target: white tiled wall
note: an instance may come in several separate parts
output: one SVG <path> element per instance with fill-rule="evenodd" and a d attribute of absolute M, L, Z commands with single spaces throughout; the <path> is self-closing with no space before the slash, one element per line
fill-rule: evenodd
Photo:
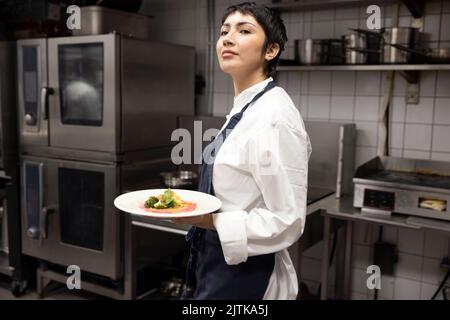
<path fill-rule="evenodd" d="M 357 127 L 356 166 L 376 156 L 378 142 L 378 124 L 384 89 L 384 75 L 380 72 L 284 72 L 278 74 L 277 83 L 286 89 L 306 120 L 342 121 L 356 123 Z M 406 82 L 399 74 L 395 75 L 393 97 L 390 110 L 389 154 L 396 156 L 450 161 L 450 71 L 429 71 L 421 73 L 419 105 L 407 104 L 405 98 Z M 438 233 L 412 231 L 388 227 L 384 227 L 384 240 L 396 244 L 399 251 L 399 259 L 394 276 L 383 276 L 379 299 L 430 299 L 443 275 L 438 268 L 442 258 L 449 255 L 449 237 Z M 155 32 L 160 40 L 195 46 L 197 61 L 197 73 L 205 75 L 205 64 L 207 45 L 206 0 L 146 0 L 141 8 L 142 12 L 154 16 L 158 23 Z M 346 32 L 348 28 L 365 28 L 365 7 L 305 12 L 295 12 L 282 14 L 287 27 L 289 42 L 283 58 L 293 58 L 293 40 L 310 37 L 323 38 L 338 37 Z M 357 299 L 373 299 L 373 294 L 365 285 L 367 277 L 366 268 L 371 262 L 373 254 L 372 246 L 377 236 L 377 228 L 356 223 L 354 230 L 353 287 L 352 298 Z M 427 45 L 431 47 L 450 47 L 450 1 L 426 1 L 424 23 L 424 31 L 432 34 Z M 216 61 L 215 65 L 213 111 L 215 116 L 224 116 L 231 110 L 234 95 L 231 79 L 221 72 Z M 321 246 L 321 242 L 305 253 L 302 263 L 302 279 L 309 287 L 311 292 L 316 292 L 320 282 Z M 226 0 L 216 0 L 215 34 L 217 38 L 220 19 L 227 6 L 242 1 Z M 399 26 L 409 26 L 411 22 L 410 12 L 404 7 L 400 6 Z M 388 8 L 382 8 L 383 26 L 392 26 L 394 20 Z M 208 110 L 203 97 L 197 97 L 197 110 Z M 333 281 L 331 281 L 329 292 L 333 293 Z M 334 280 L 333 269 L 329 273 Z"/>

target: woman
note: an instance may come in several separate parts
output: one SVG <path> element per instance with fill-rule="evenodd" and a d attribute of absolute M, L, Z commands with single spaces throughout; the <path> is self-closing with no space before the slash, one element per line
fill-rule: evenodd
<path fill-rule="evenodd" d="M 232 77 L 235 91 L 234 105 L 221 131 L 205 149 L 203 162 L 199 171 L 200 175 L 199 190 L 217 196 L 222 202 L 221 212 L 193 218 L 178 219 L 174 222 L 194 225 L 187 237 L 191 244 L 191 253 L 188 265 L 187 282 L 195 287 L 193 299 L 295 299 L 298 292 L 298 281 L 287 248 L 298 240 L 304 229 L 306 212 L 307 168 L 311 147 L 301 116 L 286 92 L 275 85 L 271 76 L 275 73 L 275 68 L 286 41 L 285 25 L 274 11 L 254 3 L 242 3 L 228 8 L 222 20 L 220 35 L 216 48 L 221 69 Z"/>

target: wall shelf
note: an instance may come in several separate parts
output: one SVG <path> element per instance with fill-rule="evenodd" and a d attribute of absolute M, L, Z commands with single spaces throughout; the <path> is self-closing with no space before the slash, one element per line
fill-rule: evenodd
<path fill-rule="evenodd" d="M 385 64 L 383 65 L 295 65 L 291 66 L 287 65 L 278 66 L 276 70 L 280 72 L 301 71 L 398 71 L 405 79 L 409 84 L 417 84 L 419 81 L 419 71 L 446 70 L 450 70 L 450 64 Z"/>
<path fill-rule="evenodd" d="M 361 6 L 366 5 L 383 5 L 403 3 L 409 10 L 414 18 L 419 18 L 423 16 L 423 9 L 425 1 L 423 0 L 308 0 L 296 1 L 292 0 L 288 1 L 272 1 L 268 5 L 272 8 L 279 10 L 281 12 L 286 12 L 310 10 L 333 9 L 337 8 Z"/>
<path fill-rule="evenodd" d="M 296 65 L 290 66 L 286 65 L 278 66 L 276 70 L 280 71 L 413 71 L 446 70 L 450 70 L 450 64 L 384 64 L 380 65 Z"/>

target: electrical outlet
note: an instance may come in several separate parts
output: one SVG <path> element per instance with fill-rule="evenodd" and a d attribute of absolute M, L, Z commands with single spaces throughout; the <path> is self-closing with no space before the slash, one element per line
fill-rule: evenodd
<path fill-rule="evenodd" d="M 406 103 L 409 104 L 418 104 L 419 102 L 419 94 L 420 92 L 419 83 L 407 83 L 406 92 L 406 97 L 405 95 Z"/>

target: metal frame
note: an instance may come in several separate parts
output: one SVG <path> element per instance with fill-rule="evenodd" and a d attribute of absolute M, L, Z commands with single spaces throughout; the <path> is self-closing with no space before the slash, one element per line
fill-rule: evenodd
<path fill-rule="evenodd" d="M 414 18 L 419 18 L 423 16 L 424 10 L 424 0 L 322 0 L 318 1 L 310 0 L 306 0 L 299 2 L 277 3 L 277 1 L 272 0 L 270 5 L 271 7 L 280 11 L 286 11 L 311 10 L 315 10 L 335 8 L 339 7 L 339 8 L 356 6 L 377 4 L 378 5 L 397 4 L 403 2 L 408 9 L 410 11 Z"/>
<path fill-rule="evenodd" d="M 445 70 L 450 70 L 450 64 L 394 64 L 390 65 L 386 64 L 381 64 L 379 65 L 303 65 L 281 66 L 277 67 L 277 71 L 283 72 L 298 71 L 296 72 L 303 71 L 398 71 L 403 78 L 410 84 L 419 84 L 420 78 L 420 71 Z M 418 89 L 418 86 L 414 87 Z"/>
<path fill-rule="evenodd" d="M 309 65 L 287 66 L 278 66 L 276 71 L 392 71 L 415 71 L 446 70 L 450 70 L 450 64 L 381 64 L 377 65 Z"/>
<path fill-rule="evenodd" d="M 384 217 L 367 214 L 362 213 L 360 209 L 353 207 L 353 196 L 349 196 L 339 199 L 329 199 L 329 201 L 322 203 L 321 213 L 324 219 L 324 223 L 323 227 L 324 233 L 324 242 L 322 254 L 321 281 L 321 300 L 327 300 L 328 278 L 328 264 L 323 262 L 328 260 L 330 235 L 334 230 L 330 227 L 338 221 L 346 223 L 345 232 L 345 238 L 341 239 L 341 243 L 344 249 L 342 253 L 345 258 L 340 260 L 340 264 L 335 267 L 342 272 L 336 272 L 340 277 L 338 281 L 343 284 L 343 289 L 337 299 L 351 299 L 351 295 L 352 243 L 352 231 L 354 222 L 364 222 L 377 225 L 382 225 L 391 226 L 414 230 L 431 230 L 443 233 L 450 234 L 450 225 L 447 223 L 443 223 L 449 226 L 447 228 L 443 228 L 438 225 L 428 224 L 416 220 L 413 224 L 406 216 L 398 216 Z"/>
<path fill-rule="evenodd" d="M 54 93 L 49 97 L 49 141 L 51 146 L 65 148 L 71 148 L 107 152 L 113 152 L 118 151 L 118 138 L 119 134 L 113 134 L 117 129 L 116 124 L 117 110 L 120 106 L 119 83 L 119 70 L 121 64 L 119 50 L 119 36 L 112 34 L 103 35 L 72 37 L 48 38 L 48 59 L 53 62 L 48 65 L 48 77 L 49 87 L 53 89 Z M 103 91 L 102 122 L 101 126 L 69 125 L 61 123 L 59 64 L 58 62 L 59 56 L 59 46 L 64 45 L 80 45 L 82 44 L 102 44 L 103 48 Z"/>

